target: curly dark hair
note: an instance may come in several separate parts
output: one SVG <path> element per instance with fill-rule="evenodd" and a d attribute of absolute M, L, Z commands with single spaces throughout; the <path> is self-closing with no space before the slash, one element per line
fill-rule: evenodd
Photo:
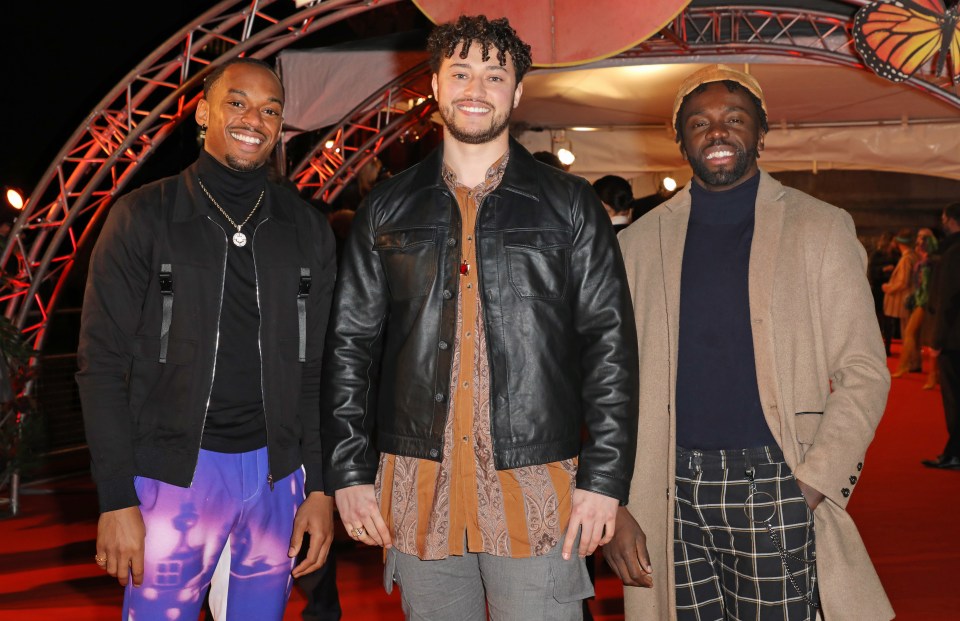
<path fill-rule="evenodd" d="M 490 56 L 490 47 L 496 48 L 498 61 L 501 66 L 506 66 L 506 55 L 509 53 L 514 65 L 517 83 L 521 81 L 531 65 L 531 47 L 520 39 L 515 30 L 511 27 L 507 18 L 488 20 L 485 15 L 471 16 L 461 15 L 456 21 L 439 25 L 432 30 L 427 42 L 427 49 L 430 54 L 430 64 L 434 73 L 438 72 L 443 59 L 452 57 L 458 45 L 463 44 L 459 57 L 466 58 L 473 43 L 482 45 L 482 60 L 487 61 Z"/>
<path fill-rule="evenodd" d="M 760 127 L 764 133 L 768 133 L 769 129 L 767 116 L 760 99 L 741 84 L 732 80 L 722 80 L 721 83 L 725 85 L 729 92 L 733 93 L 739 90 L 747 95 L 754 104 Z M 715 82 L 709 82 L 701 84 L 684 97 L 683 101 L 679 107 L 675 124 L 676 135 L 675 139 L 677 143 L 682 143 L 681 126 L 684 111 L 689 100 L 693 95 L 701 93 L 707 89 L 707 87 Z"/>

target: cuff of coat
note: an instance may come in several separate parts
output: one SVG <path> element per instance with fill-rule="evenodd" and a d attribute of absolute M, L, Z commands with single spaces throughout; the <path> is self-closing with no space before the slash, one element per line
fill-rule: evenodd
<path fill-rule="evenodd" d="M 99 502 L 99 509 L 101 513 L 135 506 L 139 506 L 140 502 L 134 486 L 134 477 L 124 477 L 122 478 L 101 480 L 96 482 Z"/>
<path fill-rule="evenodd" d="M 322 467 L 319 465 L 309 465 L 305 466 L 304 492 L 305 496 L 313 492 L 318 492 L 325 493 L 325 491 L 322 474 Z"/>
<path fill-rule="evenodd" d="M 620 506 L 624 506 L 628 503 L 630 480 L 626 481 L 594 472 L 589 473 L 581 469 L 578 471 L 576 479 L 576 488 L 615 498 L 619 501 Z"/>

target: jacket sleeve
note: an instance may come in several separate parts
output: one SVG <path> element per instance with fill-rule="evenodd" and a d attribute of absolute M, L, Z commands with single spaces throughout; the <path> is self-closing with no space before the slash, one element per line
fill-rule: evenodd
<path fill-rule="evenodd" d="M 373 442 L 378 384 L 378 373 L 384 326 L 387 317 L 389 296 L 385 274 L 375 249 L 371 204 L 365 201 L 354 218 L 344 247 L 334 295 L 332 315 L 328 330 L 324 358 L 324 370 L 321 386 L 321 427 L 324 483 L 328 494 L 345 487 L 374 482 L 378 465 L 378 454 Z"/>
<path fill-rule="evenodd" d="M 133 422 L 128 405 L 128 378 L 133 358 L 133 341 L 145 295 L 152 275 L 150 269 L 151 254 L 149 244 L 140 232 L 145 226 L 142 220 L 138 223 L 131 206 L 134 199 L 124 197 L 119 200 L 110 211 L 92 252 L 85 289 L 78 346 L 78 368 L 77 379 L 87 441 L 90 450 L 92 474 L 98 490 L 100 511 L 104 512 L 138 505 L 139 501 L 134 489 Z"/>
<path fill-rule="evenodd" d="M 820 296 L 820 319 L 826 365 L 832 386 L 812 445 L 795 471 L 796 478 L 812 486 L 844 509 L 863 467 L 864 457 L 883 414 L 890 386 L 890 376 L 872 297 L 865 275 L 865 252 L 857 239 L 853 219 L 844 211 L 838 210 L 826 239 L 818 280 Z"/>
<path fill-rule="evenodd" d="M 325 218 L 320 217 L 311 237 L 315 244 L 316 261 L 311 270 L 311 282 L 308 297 L 307 351 L 310 357 L 305 361 L 302 371 L 299 416 L 302 430 L 301 451 L 306 475 L 305 484 L 305 493 L 324 491 L 320 426 L 320 407 L 319 400 L 324 342 L 330 314 L 337 269 L 336 260 L 336 244 L 331 228 Z"/>
<path fill-rule="evenodd" d="M 576 332 L 580 345 L 580 369 L 582 380 L 581 405 L 587 433 L 581 448 L 576 487 L 617 498 L 622 505 L 627 503 L 636 454 L 638 415 L 638 360 L 636 326 L 622 255 L 609 219 L 593 189 L 584 182 L 579 184 L 575 210 L 574 241 L 570 268 Z"/>

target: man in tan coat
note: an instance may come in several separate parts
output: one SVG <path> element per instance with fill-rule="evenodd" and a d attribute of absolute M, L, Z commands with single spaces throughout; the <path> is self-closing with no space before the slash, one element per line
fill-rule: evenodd
<path fill-rule="evenodd" d="M 757 162 L 767 128 L 765 100 L 754 77 L 717 64 L 691 75 L 681 86 L 673 111 L 682 155 L 690 162 L 695 178 L 686 188 L 619 234 L 635 306 L 640 356 L 638 453 L 628 506 L 619 510 L 614 540 L 604 547 L 604 557 L 624 582 L 626 619 L 763 619 L 888 620 L 894 614 L 846 507 L 862 473 L 864 457 L 883 412 L 891 382 L 866 274 L 866 257 L 848 213 L 781 184 L 759 169 Z"/>

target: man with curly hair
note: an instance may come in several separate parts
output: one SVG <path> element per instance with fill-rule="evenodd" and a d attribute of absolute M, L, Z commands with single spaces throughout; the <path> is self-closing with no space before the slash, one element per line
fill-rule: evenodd
<path fill-rule="evenodd" d="M 496 619 L 582 619 L 582 600 L 594 594 L 583 559 L 613 536 L 618 506 L 626 502 L 635 457 L 638 366 L 635 329 L 624 267 L 609 219 L 588 182 L 539 161 L 508 135 L 510 116 L 522 96 L 522 78 L 532 62 L 530 50 L 505 19 L 465 16 L 436 28 L 428 38 L 433 70 L 432 87 L 445 128 L 443 145 L 425 160 L 375 187 L 356 214 L 344 251 L 322 380 L 322 423 L 325 481 L 334 491 L 344 527 L 357 541 L 386 548 L 385 587 L 401 584 L 403 607 L 408 619 L 486 619 L 486 610 Z"/>

